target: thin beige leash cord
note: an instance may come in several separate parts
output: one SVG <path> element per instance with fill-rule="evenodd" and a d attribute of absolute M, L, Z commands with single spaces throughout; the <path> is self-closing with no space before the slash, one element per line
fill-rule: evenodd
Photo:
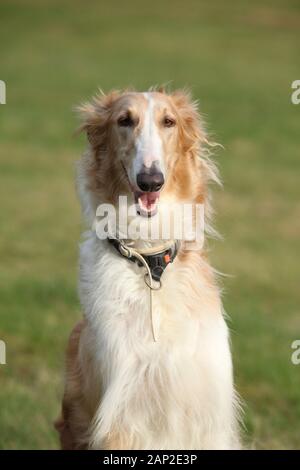
<path fill-rule="evenodd" d="M 120 249 L 125 256 L 129 258 L 133 256 L 139 260 L 143 265 L 147 269 L 144 278 L 144 283 L 148 286 L 150 295 L 149 302 L 150 320 L 153 339 L 154 342 L 157 342 L 156 337 L 153 319 L 153 293 L 152 291 L 160 289 L 162 285 L 160 280 L 157 286 L 155 286 L 152 276 L 150 268 L 142 255 L 132 248 L 127 246 L 122 243 L 120 246 Z"/>

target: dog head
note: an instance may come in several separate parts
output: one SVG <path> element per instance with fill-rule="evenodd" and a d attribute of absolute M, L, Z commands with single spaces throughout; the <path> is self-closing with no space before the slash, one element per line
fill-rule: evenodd
<path fill-rule="evenodd" d="M 100 203 L 107 202 L 115 204 L 119 195 L 126 195 L 136 206 L 137 214 L 149 218 L 156 214 L 162 201 L 200 203 L 205 202 L 208 179 L 217 179 L 215 169 L 205 154 L 205 147 L 208 142 L 196 104 L 192 102 L 188 93 L 181 91 L 170 93 L 161 90 L 142 93 L 130 91 L 121 92 L 113 91 L 106 95 L 102 94 L 97 96 L 89 103 L 82 105 L 79 109 L 83 121 L 81 129 L 87 133 L 90 148 L 83 161 L 83 169 L 86 191 L 90 192 L 95 209 Z"/>

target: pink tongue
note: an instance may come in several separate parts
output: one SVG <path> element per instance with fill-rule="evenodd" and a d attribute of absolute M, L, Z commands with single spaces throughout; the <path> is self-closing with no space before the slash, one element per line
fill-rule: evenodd
<path fill-rule="evenodd" d="M 156 201 L 158 197 L 159 193 L 157 192 L 151 192 L 147 193 L 142 193 L 139 197 L 145 206 L 145 207 L 150 208 Z"/>

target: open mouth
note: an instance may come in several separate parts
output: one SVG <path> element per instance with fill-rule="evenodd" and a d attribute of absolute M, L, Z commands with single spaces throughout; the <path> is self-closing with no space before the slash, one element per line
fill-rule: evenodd
<path fill-rule="evenodd" d="M 150 217 L 154 216 L 157 212 L 159 196 L 160 196 L 160 192 L 159 191 L 155 192 L 145 192 L 135 191 L 134 194 L 137 211 L 138 214 L 144 217 Z"/>
<path fill-rule="evenodd" d="M 159 196 L 160 196 L 160 191 L 152 192 L 135 191 L 130 182 L 125 166 L 123 162 L 121 162 L 127 181 L 130 187 L 133 192 L 137 211 L 138 215 L 145 217 L 152 217 L 157 213 Z"/>

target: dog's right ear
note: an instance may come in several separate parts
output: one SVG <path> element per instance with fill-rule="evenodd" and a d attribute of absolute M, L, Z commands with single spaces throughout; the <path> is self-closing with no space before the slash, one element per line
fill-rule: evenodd
<path fill-rule="evenodd" d="M 119 91 L 113 91 L 108 94 L 104 94 L 101 90 L 99 94 L 92 98 L 92 100 L 77 107 L 76 109 L 81 119 L 82 123 L 77 132 L 85 131 L 90 144 L 94 147 L 102 150 L 106 150 L 106 140 L 107 130 L 111 114 L 113 104 L 120 95 Z"/>

